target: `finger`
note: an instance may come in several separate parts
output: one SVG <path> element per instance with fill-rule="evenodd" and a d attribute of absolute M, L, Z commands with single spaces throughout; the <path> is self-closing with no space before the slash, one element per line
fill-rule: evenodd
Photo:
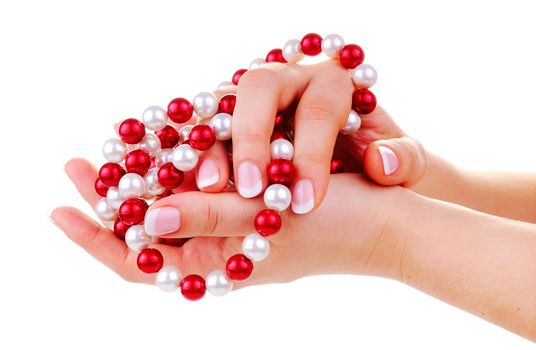
<path fill-rule="evenodd" d="M 96 193 L 94 185 L 96 180 L 98 177 L 98 172 L 94 165 L 82 158 L 76 158 L 68 161 L 65 166 L 65 172 L 74 184 L 81 196 L 89 203 L 92 208 L 94 208 L 97 202 L 101 197 Z"/>
<path fill-rule="evenodd" d="M 345 70 L 333 70 L 329 76 L 322 75 L 312 80 L 301 98 L 297 108 L 295 120 L 295 134 L 294 143 L 295 151 L 293 161 L 297 171 L 293 187 L 292 204 L 293 213 L 304 214 L 321 204 L 327 190 L 331 161 L 336 140 L 340 129 L 347 119 L 351 108 L 353 85 Z"/>
<path fill-rule="evenodd" d="M 226 147 L 223 142 L 217 141 L 210 149 L 201 153 L 199 157 L 199 161 L 196 170 L 196 181 L 198 189 L 204 192 L 222 192 L 227 186 L 229 178 L 229 161 Z"/>
<path fill-rule="evenodd" d="M 419 181 L 424 174 L 427 166 L 428 158 L 425 150 L 420 143 L 412 138 L 405 136 L 406 137 L 386 140 L 379 140 L 369 144 L 364 154 L 363 165 L 365 173 L 375 182 L 382 185 L 397 185 L 410 186 Z"/>
<path fill-rule="evenodd" d="M 244 198 L 251 198 L 257 196 L 267 184 L 266 168 L 270 160 L 270 140 L 277 111 L 286 109 L 291 103 L 293 99 L 303 91 L 308 81 L 306 74 L 298 74 L 299 67 L 277 64 L 268 64 L 260 68 L 248 71 L 241 77 L 237 87 L 237 97 L 232 126 L 233 160 L 234 171 L 238 191 Z"/>

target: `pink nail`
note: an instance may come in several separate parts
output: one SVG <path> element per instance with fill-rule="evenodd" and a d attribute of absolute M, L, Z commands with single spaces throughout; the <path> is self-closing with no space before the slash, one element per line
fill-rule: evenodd
<path fill-rule="evenodd" d="M 292 197 L 292 209 L 294 213 L 299 214 L 304 214 L 312 210 L 314 206 L 314 189 L 312 181 L 307 179 L 301 179 L 294 185 Z"/>
<path fill-rule="evenodd" d="M 215 184 L 219 181 L 219 169 L 217 163 L 211 159 L 207 158 L 208 159 L 203 160 L 198 170 L 197 183 L 198 188 L 203 188 L 208 187 Z"/>
<path fill-rule="evenodd" d="M 388 176 L 392 174 L 397 171 L 398 167 L 398 160 L 396 155 L 392 150 L 388 148 L 383 146 L 379 146 L 378 149 L 379 152 L 383 162 L 384 174 Z"/>
<path fill-rule="evenodd" d="M 155 209 L 148 212 L 145 218 L 145 224 L 144 222 L 145 231 L 148 235 L 157 236 L 169 233 L 176 231 L 180 228 L 181 223 L 181 219 L 180 212 L 177 208 L 173 207 L 161 207 L 156 209 Z"/>
<path fill-rule="evenodd" d="M 253 162 L 249 161 L 244 161 L 239 165 L 237 173 L 238 191 L 241 196 L 245 198 L 251 198 L 257 196 L 261 192 L 262 188 L 262 175 L 260 170 Z"/>

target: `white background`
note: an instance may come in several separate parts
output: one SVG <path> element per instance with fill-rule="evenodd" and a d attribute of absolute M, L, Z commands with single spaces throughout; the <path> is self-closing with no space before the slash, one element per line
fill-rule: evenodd
<path fill-rule="evenodd" d="M 221 299 L 208 296 L 198 303 L 189 303 L 177 294 L 165 295 L 153 287 L 127 284 L 70 242 L 47 218 L 54 206 L 69 204 L 89 211 L 63 173 L 63 165 L 70 157 L 83 156 L 102 164 L 101 143 L 113 134 L 112 123 L 126 117 L 138 116 L 148 104 L 164 105 L 175 96 L 193 97 L 197 92 L 213 89 L 221 80 L 229 80 L 232 73 L 286 40 L 313 31 L 325 35 L 334 32 L 366 49 L 366 61 L 376 66 L 381 77 L 373 92 L 404 128 L 432 150 L 459 165 L 470 168 L 536 170 L 534 82 L 536 78 L 536 23 L 530 1 L 486 2 L 409 2 L 351 1 L 297 2 L 167 1 L 92 1 L 2 1 L 0 7 L 1 170 L 4 204 L 1 211 L 2 239 L 0 259 L 3 281 L 0 291 L 0 348 L 148 349 L 273 348 L 424 348 L 428 349 L 481 348 L 528 349 L 532 344 L 508 332 L 396 282 L 369 277 L 337 276 L 312 277 L 288 284 L 248 288 Z"/>

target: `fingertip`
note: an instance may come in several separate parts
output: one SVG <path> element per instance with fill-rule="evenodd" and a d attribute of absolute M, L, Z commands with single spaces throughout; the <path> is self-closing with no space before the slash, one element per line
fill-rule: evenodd
<path fill-rule="evenodd" d="M 363 168 L 368 177 L 377 183 L 383 185 L 397 185 L 401 183 L 396 176 L 400 167 L 400 158 L 395 147 L 390 146 L 387 143 L 373 142 L 366 148 L 363 161 Z"/>

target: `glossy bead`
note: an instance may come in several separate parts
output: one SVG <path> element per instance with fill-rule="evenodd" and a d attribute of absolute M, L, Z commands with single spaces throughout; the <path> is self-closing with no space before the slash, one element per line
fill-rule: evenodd
<path fill-rule="evenodd" d="M 305 55 L 311 56 L 315 56 L 321 53 L 322 51 L 322 37 L 319 35 L 315 33 L 309 33 L 304 36 L 300 42 L 301 50 Z"/>
<path fill-rule="evenodd" d="M 348 44 L 341 49 L 339 53 L 339 59 L 342 66 L 346 68 L 350 69 L 354 68 L 363 63 L 364 59 L 364 52 L 360 46 L 353 44 Z"/>
<path fill-rule="evenodd" d="M 173 266 L 165 266 L 158 272 L 155 278 L 155 285 L 161 290 L 168 293 L 173 292 L 179 289 L 179 285 L 182 277 L 182 275 L 179 269 Z"/>
<path fill-rule="evenodd" d="M 294 152 L 294 148 L 291 142 L 283 138 L 272 140 L 270 147 L 271 147 L 271 159 L 283 159 L 292 160 Z"/>
<path fill-rule="evenodd" d="M 146 173 L 144 177 L 145 187 L 146 187 L 145 191 L 145 195 L 154 196 L 156 196 L 162 194 L 165 190 L 165 188 L 159 183 L 158 178 L 158 172 L 156 168 L 153 168 Z"/>
<path fill-rule="evenodd" d="M 117 186 L 120 180 L 126 173 L 122 166 L 116 163 L 109 162 L 104 164 L 99 171 L 99 178 L 103 184 L 109 187 L 112 186 Z"/>
<path fill-rule="evenodd" d="M 144 194 L 146 189 L 144 179 L 139 174 L 133 173 L 128 173 L 121 178 L 117 187 L 122 198 L 124 199 L 140 197 Z"/>
<path fill-rule="evenodd" d="M 134 225 L 127 229 L 125 236 L 125 242 L 130 249 L 134 251 L 140 251 L 148 247 L 151 240 L 150 236 L 147 235 L 144 229 L 143 225 Z"/>
<path fill-rule="evenodd" d="M 136 225 L 143 222 L 148 205 L 144 200 L 137 198 L 131 198 L 124 201 L 119 208 L 119 216 L 126 224 L 131 225 Z"/>
<path fill-rule="evenodd" d="M 198 152 L 189 145 L 187 144 L 182 144 L 175 149 L 174 150 L 172 156 L 172 162 L 174 166 L 178 169 L 182 171 L 188 171 L 194 169 L 197 164 L 198 160 Z"/>
<path fill-rule="evenodd" d="M 149 248 L 145 248 L 138 254 L 137 261 L 138 268 L 143 272 L 147 274 L 152 274 L 156 273 L 163 267 L 164 259 L 161 253 L 156 249 Z"/>
<path fill-rule="evenodd" d="M 192 117 L 194 109 L 192 104 L 188 100 L 184 98 L 174 98 L 168 105 L 167 114 L 172 121 L 176 123 L 184 123 L 188 121 Z"/>
<path fill-rule="evenodd" d="M 273 159 L 269 164 L 267 168 L 267 173 L 268 179 L 270 183 L 284 184 L 287 185 L 291 183 L 294 177 L 295 173 L 295 169 L 291 161 L 287 159 Z"/>
<path fill-rule="evenodd" d="M 359 89 L 353 92 L 352 99 L 352 107 L 358 114 L 363 115 L 372 113 L 375 109 L 377 103 L 375 95 L 368 89 Z"/>
<path fill-rule="evenodd" d="M 168 148 L 164 148 L 160 150 L 159 150 L 156 156 L 155 157 L 155 163 L 156 167 L 160 168 L 163 165 L 169 162 L 171 162 L 173 149 Z"/>
<path fill-rule="evenodd" d="M 284 132 L 279 130 L 274 130 L 270 138 L 271 143 L 272 142 L 279 139 L 284 139 L 288 140 L 289 139 L 288 135 Z"/>
<path fill-rule="evenodd" d="M 189 138 L 190 144 L 192 148 L 203 151 L 207 150 L 215 144 L 216 138 L 214 131 L 209 125 L 200 124 L 193 127 L 190 133 Z"/>
<path fill-rule="evenodd" d="M 359 129 L 361 125 L 361 119 L 357 113 L 357 112 L 352 109 L 349 113 L 347 120 L 344 125 L 341 129 L 340 132 L 343 134 L 349 134 L 353 133 Z"/>
<path fill-rule="evenodd" d="M 209 125 L 214 131 L 216 139 L 222 141 L 226 141 L 231 139 L 232 135 L 232 116 L 227 113 L 218 113 L 210 120 Z"/>
<path fill-rule="evenodd" d="M 98 195 L 102 197 L 105 197 L 109 188 L 109 187 L 104 184 L 100 179 L 101 178 L 97 178 L 94 184 L 95 190 Z"/>
<path fill-rule="evenodd" d="M 206 287 L 205 280 L 201 276 L 194 274 L 184 277 L 180 284 L 181 293 L 186 299 L 192 301 L 196 301 L 200 299 L 205 295 L 206 291 Z"/>
<path fill-rule="evenodd" d="M 162 129 L 160 130 L 155 132 L 155 135 L 159 138 L 160 142 L 160 147 L 163 149 L 169 148 L 173 148 L 179 144 L 180 138 L 178 131 L 172 126 L 171 125 L 167 125 Z"/>
<path fill-rule="evenodd" d="M 121 138 L 125 143 L 130 144 L 136 144 L 140 142 L 145 135 L 145 127 L 142 122 L 134 118 L 130 118 L 125 120 L 119 125 L 118 129 L 118 133 Z"/>
<path fill-rule="evenodd" d="M 115 163 L 119 163 L 123 161 L 127 153 L 127 146 L 123 141 L 118 139 L 113 138 L 106 141 L 103 146 L 102 152 L 107 161 Z"/>
<path fill-rule="evenodd" d="M 125 167 L 129 173 L 134 173 L 138 174 L 142 176 L 147 172 L 150 167 L 151 163 L 151 159 L 148 153 L 140 149 L 137 149 L 130 152 L 126 155 L 125 162 Z"/>
<path fill-rule="evenodd" d="M 223 81 L 217 86 L 216 90 L 222 90 L 230 88 L 236 86 L 230 81 Z"/>
<path fill-rule="evenodd" d="M 264 202 L 266 206 L 270 209 L 281 211 L 285 210 L 290 205 L 291 201 L 291 193 L 289 189 L 285 186 L 280 184 L 272 184 L 265 190 L 264 195 Z"/>
<path fill-rule="evenodd" d="M 325 37 L 322 41 L 322 45 L 321 46 L 323 51 L 326 56 L 333 58 L 337 58 L 339 57 L 339 53 L 342 48 L 345 44 L 344 40 L 343 39 L 340 35 L 336 34 L 330 34 Z"/>
<path fill-rule="evenodd" d="M 333 158 L 330 163 L 330 173 L 332 174 L 343 173 L 344 171 L 344 165 L 341 159 Z"/>
<path fill-rule="evenodd" d="M 117 187 L 113 186 L 109 188 L 107 193 L 106 198 L 108 202 L 111 207 L 117 210 L 120 206 L 122 204 L 123 200 Z"/>
<path fill-rule="evenodd" d="M 283 47 L 282 50 L 282 54 L 285 60 L 290 63 L 296 63 L 303 59 L 304 55 L 302 51 L 301 50 L 301 45 L 299 40 L 295 39 L 290 39 L 292 40 L 287 41 Z"/>
<path fill-rule="evenodd" d="M 262 236 L 257 233 L 252 233 L 245 237 L 242 243 L 242 251 L 247 257 L 253 261 L 258 262 L 264 260 L 269 254 L 270 248 L 270 244 L 268 240 Z"/>
<path fill-rule="evenodd" d="M 251 260 L 243 254 L 237 254 L 232 256 L 227 260 L 226 265 L 226 272 L 228 277 L 232 280 L 241 281 L 245 280 L 251 276 L 253 269 L 253 264 Z"/>
<path fill-rule="evenodd" d="M 223 296 L 230 292 L 233 286 L 233 282 L 228 279 L 224 271 L 220 270 L 217 270 L 210 272 L 206 279 L 206 287 L 208 291 L 211 295 L 218 296 Z"/>
<path fill-rule="evenodd" d="M 179 187 L 182 183 L 184 179 L 184 175 L 182 171 L 178 170 L 172 163 L 167 163 L 160 167 L 157 174 L 158 182 L 165 188 L 171 190 Z"/>
<path fill-rule="evenodd" d="M 363 64 L 359 65 L 351 71 L 352 80 L 357 88 L 369 88 L 373 86 L 377 82 L 378 76 L 377 72 L 374 67 L 368 64 Z"/>
<path fill-rule="evenodd" d="M 152 157 L 156 156 L 157 153 L 161 148 L 160 140 L 156 135 L 152 134 L 146 134 L 138 145 L 139 149 L 140 149 L 146 152 Z"/>
<path fill-rule="evenodd" d="M 234 111 L 236 100 L 236 95 L 232 94 L 228 94 L 220 98 L 218 106 L 218 113 L 226 113 L 232 115 Z"/>
<path fill-rule="evenodd" d="M 251 62 L 249 66 L 249 70 L 252 70 L 260 67 L 265 64 L 266 64 L 266 60 L 263 58 L 257 58 Z"/>
<path fill-rule="evenodd" d="M 182 144 L 188 140 L 189 140 L 189 135 L 194 125 L 185 125 L 179 129 L 179 133 Z"/>
<path fill-rule="evenodd" d="M 282 224 L 281 218 L 277 211 L 269 209 L 264 209 L 259 212 L 255 217 L 254 222 L 254 226 L 257 232 L 263 236 L 269 236 L 278 233 L 281 228 Z"/>
<path fill-rule="evenodd" d="M 218 100 L 215 95 L 211 92 L 199 92 L 194 98 L 193 103 L 195 114 L 200 118 L 209 118 L 213 116 L 218 110 Z"/>
<path fill-rule="evenodd" d="M 158 131 L 164 128 L 167 124 L 168 120 L 168 116 L 166 111 L 162 108 L 158 106 L 150 106 L 143 112 L 142 117 L 142 121 L 147 129 L 155 131 Z"/>
<path fill-rule="evenodd" d="M 277 48 L 270 51 L 269 51 L 265 59 L 266 62 L 272 62 L 287 63 L 286 59 L 284 57 L 281 49 Z"/>
<path fill-rule="evenodd" d="M 126 233 L 131 226 L 127 224 L 119 218 L 115 220 L 113 230 L 115 235 L 119 238 L 123 240 L 125 240 Z"/>
<path fill-rule="evenodd" d="M 108 221 L 115 220 L 117 217 L 117 210 L 112 207 L 108 202 L 106 198 L 102 198 L 96 203 L 95 207 L 95 211 L 97 215 L 101 220 Z"/>
<path fill-rule="evenodd" d="M 240 79 L 245 72 L 247 72 L 247 69 L 239 69 L 233 74 L 232 78 L 232 82 L 234 85 L 238 85 Z"/>

